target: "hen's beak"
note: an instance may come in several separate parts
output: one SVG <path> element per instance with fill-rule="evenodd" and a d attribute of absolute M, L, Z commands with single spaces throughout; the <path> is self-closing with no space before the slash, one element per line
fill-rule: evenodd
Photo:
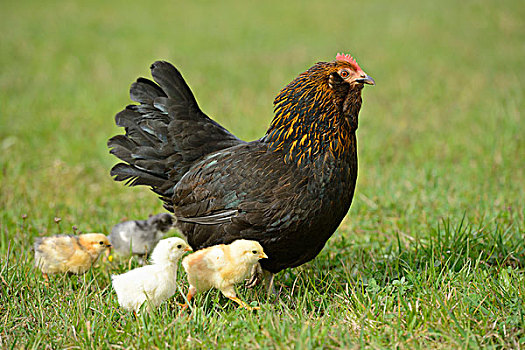
<path fill-rule="evenodd" d="M 263 251 L 259 256 L 260 259 L 268 258 L 268 257 Z"/>
<path fill-rule="evenodd" d="M 375 85 L 375 82 L 373 78 L 369 76 L 365 73 L 363 73 L 360 78 L 355 79 L 356 82 L 363 84 Z"/>

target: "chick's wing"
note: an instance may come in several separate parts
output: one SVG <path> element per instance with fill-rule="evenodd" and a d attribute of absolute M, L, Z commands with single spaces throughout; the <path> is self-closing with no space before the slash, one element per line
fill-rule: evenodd
<path fill-rule="evenodd" d="M 54 265 L 65 264 L 77 251 L 81 249 L 76 243 L 72 237 L 64 236 L 57 237 L 51 237 L 43 240 L 41 244 L 37 248 L 39 251 L 49 263 Z"/>

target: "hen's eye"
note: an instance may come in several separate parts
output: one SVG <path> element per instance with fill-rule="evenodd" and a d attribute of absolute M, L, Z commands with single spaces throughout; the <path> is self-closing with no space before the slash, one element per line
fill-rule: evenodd
<path fill-rule="evenodd" d="M 350 74 L 347 70 L 343 70 L 339 73 L 340 75 L 343 79 L 347 78 Z"/>
<path fill-rule="evenodd" d="M 182 248 L 182 245 L 180 244 L 178 245 L 177 246 L 178 249 Z"/>
<path fill-rule="evenodd" d="M 258 253 L 257 250 L 253 250 L 252 252 L 253 254 L 257 254 Z"/>

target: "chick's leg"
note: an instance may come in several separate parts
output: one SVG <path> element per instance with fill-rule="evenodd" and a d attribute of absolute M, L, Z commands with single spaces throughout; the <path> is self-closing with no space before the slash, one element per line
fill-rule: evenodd
<path fill-rule="evenodd" d="M 234 289 L 233 286 L 231 286 L 220 290 L 224 296 L 237 303 L 239 306 L 248 310 L 258 310 L 261 308 L 259 307 L 254 307 L 250 306 L 241 300 L 237 297 Z"/>
<path fill-rule="evenodd" d="M 261 308 L 259 307 L 254 307 L 250 306 L 241 300 L 237 297 L 227 297 L 231 300 L 237 303 L 239 306 L 248 310 L 258 310 Z"/>
<path fill-rule="evenodd" d="M 196 293 L 197 291 L 195 287 L 190 285 L 188 293 L 186 297 L 187 300 L 186 303 L 182 304 L 179 304 L 179 306 L 181 306 L 183 310 L 187 308 L 190 301 Z"/>
<path fill-rule="evenodd" d="M 49 287 L 49 278 L 47 273 L 43 273 L 42 275 L 44 279 L 44 282 L 45 286 Z"/>

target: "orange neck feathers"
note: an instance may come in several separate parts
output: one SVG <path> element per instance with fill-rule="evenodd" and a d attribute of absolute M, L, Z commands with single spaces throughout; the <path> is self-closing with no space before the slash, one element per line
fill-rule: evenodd
<path fill-rule="evenodd" d="M 339 159 L 344 157 L 346 153 L 355 151 L 355 131 L 357 127 L 357 117 L 361 104 L 361 88 L 345 86 L 346 91 L 337 91 L 329 86 L 328 82 L 330 74 L 336 67 L 336 63 L 319 62 L 307 71 L 301 74 L 282 90 L 275 99 L 274 104 L 275 116 L 263 140 L 271 144 L 271 149 L 284 151 L 285 155 L 285 162 L 297 162 L 297 164 L 314 160 L 320 156 L 325 157 L 327 154 L 334 158 Z"/>

